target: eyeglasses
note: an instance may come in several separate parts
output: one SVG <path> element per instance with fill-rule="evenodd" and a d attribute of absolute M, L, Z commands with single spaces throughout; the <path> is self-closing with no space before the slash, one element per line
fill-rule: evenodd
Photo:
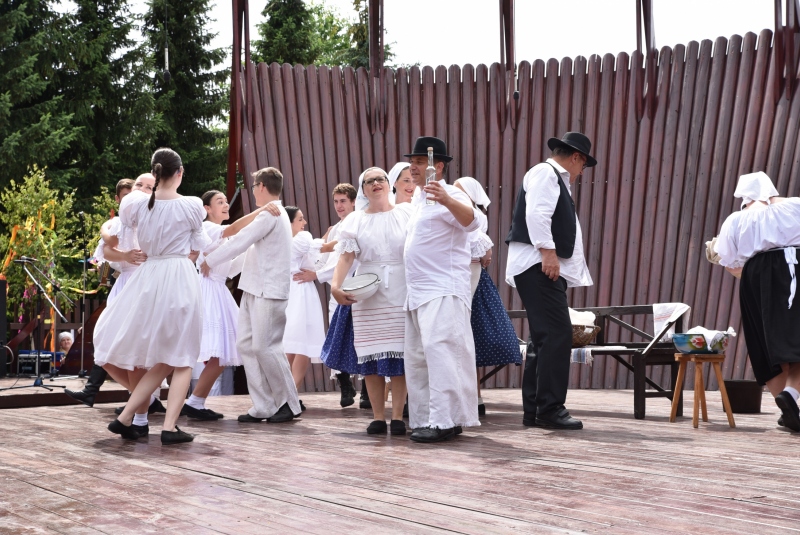
<path fill-rule="evenodd" d="M 368 178 L 364 180 L 364 185 L 368 186 L 374 184 L 372 183 L 382 184 L 388 181 L 388 177 L 382 176 L 377 176 L 379 177 L 374 177 Z"/>
<path fill-rule="evenodd" d="M 263 184 L 260 182 L 256 182 L 252 184 L 251 189 L 253 191 L 254 191 L 258 188 L 256 187 Z"/>

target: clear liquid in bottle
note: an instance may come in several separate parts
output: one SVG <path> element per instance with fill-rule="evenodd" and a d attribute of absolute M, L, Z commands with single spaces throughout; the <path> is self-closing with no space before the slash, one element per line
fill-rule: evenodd
<path fill-rule="evenodd" d="M 433 154 L 433 150 L 432 146 L 427 148 L 428 156 L 428 165 L 425 171 L 425 181 L 426 185 L 432 182 L 436 182 L 436 171 L 434 165 Z M 436 201 L 432 200 L 426 193 L 426 204 L 430 205 L 434 205 Z"/>

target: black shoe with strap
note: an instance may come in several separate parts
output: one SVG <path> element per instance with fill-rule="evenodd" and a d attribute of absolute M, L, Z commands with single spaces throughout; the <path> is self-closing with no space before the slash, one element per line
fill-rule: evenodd
<path fill-rule="evenodd" d="M 253 417 L 248 413 L 244 413 L 246 414 L 240 415 L 238 416 L 237 421 L 241 423 L 259 423 L 265 420 L 265 418 L 259 418 Z"/>
<path fill-rule="evenodd" d="M 381 420 L 373 420 L 367 428 L 367 434 L 373 435 L 382 434 L 386 435 L 387 431 L 387 425 L 385 421 Z"/>
<path fill-rule="evenodd" d="M 140 438 L 143 438 L 148 437 L 149 433 L 149 425 L 147 424 L 143 425 L 139 425 L 131 424 L 132 428 L 139 433 Z"/>
<path fill-rule="evenodd" d="M 155 398 L 148 408 L 148 414 L 161 413 L 166 413 L 166 409 L 159 399 Z"/>
<path fill-rule="evenodd" d="M 161 439 L 162 445 L 169 445 L 190 442 L 192 442 L 194 438 L 194 435 L 182 431 L 176 424 L 175 431 L 166 431 L 162 430 L 161 435 Z"/>
<path fill-rule="evenodd" d="M 391 435 L 396 436 L 402 436 L 406 434 L 406 428 L 405 423 L 401 420 L 391 420 L 390 425 L 390 431 Z"/>
<path fill-rule="evenodd" d="M 117 419 L 116 419 L 108 425 L 108 430 L 116 434 L 120 435 L 124 438 L 130 440 L 138 440 L 141 436 L 138 430 L 132 425 L 125 425 Z"/>
<path fill-rule="evenodd" d="M 187 404 L 184 404 L 180 414 L 195 419 L 205 421 L 214 421 L 222 418 L 223 415 L 206 408 L 198 409 Z"/>

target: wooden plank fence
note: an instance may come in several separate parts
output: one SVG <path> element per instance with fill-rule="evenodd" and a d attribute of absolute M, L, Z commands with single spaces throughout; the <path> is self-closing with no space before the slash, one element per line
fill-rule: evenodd
<path fill-rule="evenodd" d="M 250 84 L 253 102 L 244 101 L 240 170 L 249 186 L 248 174 L 269 164 L 281 169 L 286 179 L 285 202 L 303 208 L 312 234 L 320 237 L 334 220 L 329 191 L 339 182 L 356 182 L 361 170 L 374 165 L 387 169 L 400 160 L 418 135 L 433 135 L 445 139 L 453 157 L 448 177 L 473 176 L 484 184 L 491 199 L 489 234 L 497 246 L 490 271 L 508 308 L 523 308 L 514 290 L 503 283 L 507 252 L 503 239 L 509 227 L 515 197 L 525 171 L 548 156 L 546 139 L 579 130 L 591 137 L 598 165 L 573 188 L 594 286 L 569 291 L 573 307 L 684 302 L 692 306 L 691 325 L 741 330 L 737 283 L 719 267 L 712 266 L 704 259 L 704 242 L 712 238 L 737 203 L 732 196 L 739 175 L 762 170 L 771 176 L 782 195 L 800 194 L 800 136 L 800 98 L 795 84 L 791 99 L 774 100 L 772 32 L 764 29 L 758 36 L 754 33 L 660 49 L 654 113 L 636 121 L 637 81 L 644 73 L 641 53 L 527 61 L 518 64 L 518 100 L 500 64 L 385 69 L 383 95 L 370 93 L 370 74 L 364 69 L 258 64 L 251 79 L 242 74 L 243 86 Z M 572 365 L 571 388 L 628 388 L 632 375 L 610 358 L 599 356 L 592 367 Z M 752 378 L 742 336 L 737 338 L 724 367 L 725 378 Z M 519 386 L 522 369 L 514 367 L 492 378 L 487 387 Z M 323 369 L 313 369 L 306 381 L 307 389 L 326 390 L 333 388 Z M 376 109 L 384 116 L 373 124 L 370 115 L 372 97 L 381 99 Z M 652 320 L 637 319 L 635 326 L 652 332 Z M 655 381 L 667 382 L 668 374 L 655 370 Z M 526 327 L 518 320 L 519 336 L 527 336 Z M 708 377 L 709 388 L 716 388 L 716 378 Z M 619 334 L 616 325 L 609 334 L 612 340 Z"/>

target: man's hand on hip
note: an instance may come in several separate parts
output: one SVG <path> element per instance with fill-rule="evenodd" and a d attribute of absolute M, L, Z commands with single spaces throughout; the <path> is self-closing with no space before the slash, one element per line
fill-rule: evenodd
<path fill-rule="evenodd" d="M 554 249 L 540 249 L 542 257 L 542 270 L 545 275 L 553 281 L 557 281 L 560 275 L 560 266 L 558 258 Z"/>

